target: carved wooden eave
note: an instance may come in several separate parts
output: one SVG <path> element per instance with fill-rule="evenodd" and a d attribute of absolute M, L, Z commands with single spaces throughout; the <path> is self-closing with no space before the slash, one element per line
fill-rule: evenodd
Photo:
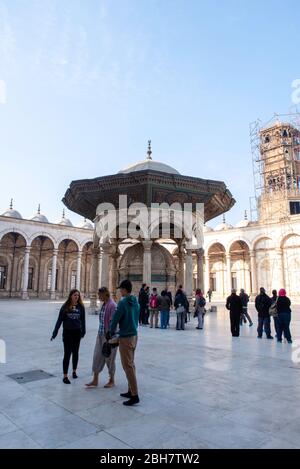
<path fill-rule="evenodd" d="M 177 202 L 181 204 L 192 203 L 195 209 L 196 203 L 204 203 L 205 222 L 210 220 L 229 210 L 234 205 L 235 201 L 224 182 L 166 173 L 152 170 L 144 170 L 130 173 L 119 173 L 115 175 L 104 176 L 91 179 L 72 181 L 63 199 L 63 203 L 71 210 L 91 220 L 95 219 L 97 206 L 101 203 L 112 203 L 117 210 L 119 203 L 119 195 L 127 195 L 128 205 L 137 202 L 143 203 L 149 207 L 154 203 L 166 202 L 170 204 Z"/>

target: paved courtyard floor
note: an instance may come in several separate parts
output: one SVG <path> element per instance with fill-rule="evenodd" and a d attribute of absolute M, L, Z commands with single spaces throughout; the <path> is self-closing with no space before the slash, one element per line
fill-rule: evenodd
<path fill-rule="evenodd" d="M 107 379 L 107 370 L 103 374 L 100 388 L 85 390 L 84 385 L 91 377 L 91 363 L 98 322 L 98 316 L 87 314 L 87 333 L 81 344 L 78 372 L 79 378 L 70 385 L 63 384 L 61 377 L 62 352 L 61 331 L 55 341 L 49 342 L 60 306 L 59 302 L 2 300 L 0 304 L 0 338 L 6 342 L 6 363 L 0 363 L 0 448 L 172 448 L 300 448 L 300 364 L 292 361 L 292 352 L 300 360 L 295 343 L 298 338 L 300 347 L 300 307 L 294 308 L 292 324 L 293 346 L 256 337 L 256 316 L 251 305 L 250 311 L 255 319 L 253 328 L 243 325 L 240 338 L 231 338 L 228 315 L 223 306 L 218 305 L 218 312 L 206 314 L 204 331 L 195 330 L 195 320 L 189 322 L 185 331 L 176 331 L 172 319 L 172 328 L 167 330 L 140 328 L 136 360 L 141 404 L 132 408 L 123 407 L 119 393 L 127 390 L 126 380 L 118 356 L 116 386 L 113 390 L 102 388 Z M 20 384 L 7 375 L 31 370 L 42 370 L 55 376 L 46 379 Z"/>

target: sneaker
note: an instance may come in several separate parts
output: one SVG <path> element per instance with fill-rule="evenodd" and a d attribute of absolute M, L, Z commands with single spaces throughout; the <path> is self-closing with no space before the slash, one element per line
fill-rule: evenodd
<path fill-rule="evenodd" d="M 250 322 L 249 327 L 253 326 L 253 323 L 251 323 Z"/>
<path fill-rule="evenodd" d="M 77 376 L 76 372 L 73 371 L 72 375 L 73 379 L 77 379 L 78 378 L 78 374 Z"/>
<path fill-rule="evenodd" d="M 267 339 L 274 339 L 273 336 L 267 336 Z"/>
<path fill-rule="evenodd" d="M 282 343 L 282 339 L 277 339 L 277 342 Z"/>
<path fill-rule="evenodd" d="M 123 405 L 127 406 L 131 406 L 139 403 L 139 398 L 137 394 L 136 396 L 132 396 L 128 401 L 124 401 L 123 404 Z"/>
<path fill-rule="evenodd" d="M 120 396 L 126 398 L 131 398 L 132 396 L 130 391 L 129 391 L 125 393 L 121 393 Z"/>
<path fill-rule="evenodd" d="M 262 339 L 262 336 L 257 336 L 257 338 Z"/>
<path fill-rule="evenodd" d="M 66 384 L 71 384 L 70 379 L 69 381 L 68 377 L 64 377 L 63 379 L 63 383 Z"/>
<path fill-rule="evenodd" d="M 289 340 L 286 342 L 291 343 L 292 343 L 292 340 Z"/>

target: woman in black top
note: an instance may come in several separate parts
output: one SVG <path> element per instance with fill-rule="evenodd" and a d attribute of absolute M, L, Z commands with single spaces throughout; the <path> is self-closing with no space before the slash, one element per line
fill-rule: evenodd
<path fill-rule="evenodd" d="M 77 377 L 77 373 L 78 357 L 81 338 L 83 338 L 86 332 L 85 321 L 85 309 L 81 298 L 80 293 L 77 289 L 72 289 L 67 300 L 61 308 L 60 311 L 59 316 L 54 329 L 51 340 L 55 339 L 58 333 L 61 324 L 63 324 L 63 339 L 64 347 L 63 370 L 64 377 L 62 381 L 66 384 L 70 384 L 68 377 L 68 369 L 71 355 L 72 355 L 73 373 L 72 375 L 75 380 Z"/>
<path fill-rule="evenodd" d="M 175 297 L 174 306 L 177 314 L 177 318 L 176 329 L 179 330 L 184 330 L 185 328 L 185 319 L 186 315 L 189 310 L 189 303 L 187 298 L 186 295 L 183 290 L 179 287 L 176 293 Z"/>
<path fill-rule="evenodd" d="M 277 341 L 282 343 L 282 332 L 284 332 L 284 335 L 288 342 L 288 343 L 292 343 L 290 328 L 291 316 L 291 309 L 290 307 L 291 303 L 290 299 L 286 295 L 286 290 L 282 288 L 278 293 L 278 297 L 276 305 L 278 317 L 277 322 L 278 326 L 277 335 Z"/>

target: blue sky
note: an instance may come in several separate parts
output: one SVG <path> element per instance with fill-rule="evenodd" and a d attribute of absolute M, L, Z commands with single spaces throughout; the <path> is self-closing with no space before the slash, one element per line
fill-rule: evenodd
<path fill-rule="evenodd" d="M 242 218 L 244 209 L 249 209 L 249 197 L 253 195 L 252 163 L 249 142 L 249 123 L 259 117 L 266 122 L 275 112 L 284 113 L 291 109 L 292 80 L 300 78 L 300 3 L 295 0 L 236 1 L 231 0 L 0 0 L 0 84 L 5 84 L 5 94 L 0 101 L 0 122 L 1 156 L 0 177 L 1 213 L 7 208 L 12 196 L 16 207 L 26 219 L 35 214 L 38 203 L 51 222 L 60 219 L 63 206 L 61 200 L 71 180 L 112 174 L 127 165 L 144 158 L 148 138 L 152 138 L 153 158 L 172 165 L 183 174 L 225 181 L 237 201 L 236 205 L 225 218 L 233 224 Z M 81 221 L 77 215 L 67 212 L 73 222 Z"/>

